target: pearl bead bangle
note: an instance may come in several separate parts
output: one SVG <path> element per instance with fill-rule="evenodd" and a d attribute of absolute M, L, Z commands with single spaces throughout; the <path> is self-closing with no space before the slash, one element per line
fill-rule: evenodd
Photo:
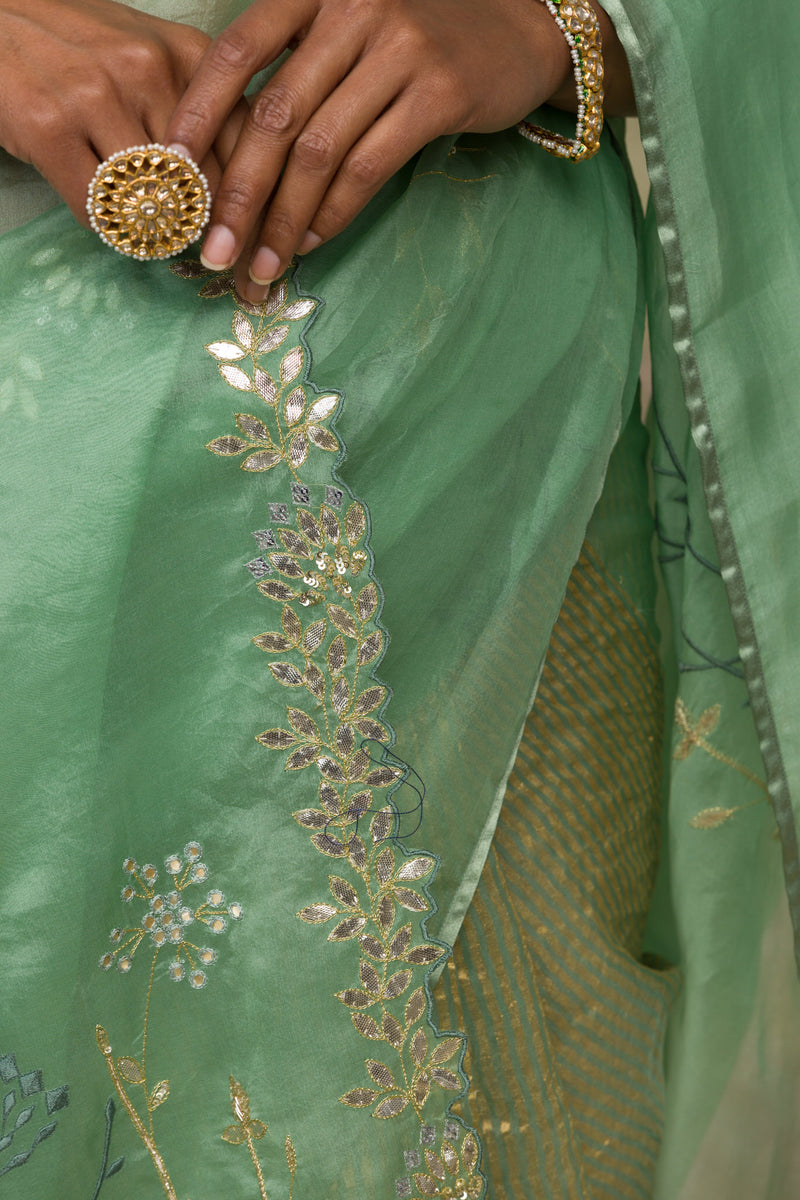
<path fill-rule="evenodd" d="M 517 129 L 525 137 L 555 155 L 577 162 L 586 160 L 598 152 L 603 125 L 604 69 L 599 24 L 595 12 L 589 4 L 574 0 L 543 0 L 568 44 L 576 87 L 578 105 L 575 138 L 568 138 L 526 121 L 519 122 Z"/>

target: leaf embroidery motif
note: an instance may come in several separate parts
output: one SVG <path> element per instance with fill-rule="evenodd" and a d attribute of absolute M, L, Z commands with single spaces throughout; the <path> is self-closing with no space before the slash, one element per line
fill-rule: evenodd
<path fill-rule="evenodd" d="M 387 1121 L 412 1108 L 424 1129 L 423 1109 L 436 1094 L 443 1112 L 466 1083 L 459 1065 L 465 1039 L 453 1033 L 438 1035 L 429 1019 L 424 976 L 446 951 L 424 935 L 424 915 L 431 908 L 424 891 L 434 872 L 435 860 L 423 854 L 407 855 L 398 841 L 400 813 L 394 801 L 379 798 L 403 785 L 409 769 L 389 753 L 390 734 L 381 717 L 388 691 L 373 676 L 386 642 L 378 621 L 380 592 L 368 574 L 367 513 L 356 499 L 337 512 L 346 494 L 337 479 L 322 503 L 311 505 L 312 481 L 304 482 L 300 472 L 313 453 L 339 451 L 339 439 L 323 424 L 337 411 L 338 395 L 312 393 L 304 344 L 286 348 L 288 322 L 312 314 L 313 298 L 291 299 L 284 279 L 260 309 L 237 298 L 231 337 L 207 346 L 228 386 L 260 396 L 265 409 L 236 416 L 241 438 L 228 434 L 210 441 L 207 448 L 221 457 L 245 457 L 240 465 L 247 471 L 273 471 L 282 465 L 292 480 L 292 506 L 276 501 L 269 507 L 282 513 L 264 546 L 267 571 L 260 570 L 257 585 L 264 598 L 280 606 L 272 626 L 252 640 L 268 657 L 272 681 L 294 693 L 286 707 L 286 722 L 261 732 L 256 739 L 268 750 L 285 755 L 285 770 L 310 773 L 316 780 L 317 802 L 292 814 L 316 851 L 336 862 L 337 874 L 329 876 L 330 896 L 317 897 L 296 914 L 305 924 L 327 926 L 327 941 L 353 944 L 358 977 L 336 995 L 360 1035 L 391 1055 L 391 1065 L 371 1056 L 365 1060 L 366 1082 L 352 1087 L 340 1098 L 349 1107 L 370 1109 L 375 1118 Z M 470 1197 L 482 1195 L 484 1180 L 470 1169 Z M 440 1065 L 459 1056 L 456 1071 Z M 399 925 L 398 914 L 412 914 L 409 922 Z"/>

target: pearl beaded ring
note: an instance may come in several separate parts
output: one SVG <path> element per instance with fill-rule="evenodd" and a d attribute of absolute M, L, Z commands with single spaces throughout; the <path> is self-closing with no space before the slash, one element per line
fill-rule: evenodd
<path fill-rule="evenodd" d="M 157 143 L 128 148 L 113 155 L 99 165 L 90 184 L 86 206 L 92 228 L 106 245 L 121 253 L 141 260 L 162 259 L 174 256 L 199 239 L 209 219 L 211 200 L 207 179 L 194 162 Z"/>

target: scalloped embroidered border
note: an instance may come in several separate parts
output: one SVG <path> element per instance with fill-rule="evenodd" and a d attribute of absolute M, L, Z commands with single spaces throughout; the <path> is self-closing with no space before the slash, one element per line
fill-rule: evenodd
<path fill-rule="evenodd" d="M 410 813 L 420 819 L 424 789 L 412 770 L 389 751 L 395 737 L 384 715 L 391 694 L 375 675 L 387 638 L 380 621 L 382 598 L 369 545 L 369 514 L 336 473 L 346 453 L 324 422 L 334 424 L 342 392 L 321 393 L 309 377 L 311 354 L 305 337 L 323 300 L 300 291 L 294 278 L 276 284 L 264 306 L 251 305 L 234 294 L 231 276 L 213 276 L 199 289 L 205 299 L 233 294 L 232 336 L 206 345 L 227 385 L 259 401 L 258 414 L 236 413 L 237 433 L 214 437 L 207 448 L 221 457 L 243 458 L 240 465 L 247 473 L 288 472 L 289 492 L 267 501 L 271 526 L 254 533 L 263 554 L 247 565 L 263 595 L 281 607 L 276 627 L 252 639 L 268 655 L 272 679 L 298 697 L 286 706 L 287 726 L 268 729 L 256 738 L 266 748 L 287 754 L 286 771 L 318 769 L 317 803 L 292 814 L 319 852 L 331 858 L 346 875 L 329 875 L 330 896 L 313 900 L 297 916 L 312 926 L 334 922 L 327 940 L 351 942 L 359 951 L 358 980 L 336 994 L 359 1034 L 379 1046 L 392 1065 L 372 1057 L 365 1059 L 366 1078 L 350 1087 L 339 1100 L 352 1108 L 370 1108 L 374 1117 L 389 1120 L 412 1108 L 419 1119 L 421 1151 L 409 1148 L 404 1156 L 409 1175 L 396 1180 L 396 1193 L 402 1197 L 457 1196 L 477 1200 L 485 1194 L 477 1135 L 450 1115 L 451 1103 L 468 1088 L 462 1065 L 466 1040 L 463 1034 L 436 1030 L 426 976 L 450 948 L 427 935 L 426 922 L 435 905 L 428 889 L 439 865 L 435 856 L 405 849 L 403 818 Z M 303 468 L 321 453 L 339 453 L 322 484 L 307 482 Z M 211 274 L 195 261 L 172 264 L 173 273 L 195 281 Z M 439 1134 L 427 1115 L 431 1097 L 446 1095 Z M 418 799 L 406 812 L 394 798 L 404 786 Z M 289 334 L 294 321 L 304 321 L 297 345 Z M 398 913 L 412 917 L 398 928 Z"/>

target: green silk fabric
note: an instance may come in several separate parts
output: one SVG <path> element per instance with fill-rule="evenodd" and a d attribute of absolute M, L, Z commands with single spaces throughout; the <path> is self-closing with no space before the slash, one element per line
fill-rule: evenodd
<path fill-rule="evenodd" d="M 0 1189 L 15 1197 L 375 1197 L 747 1198 L 791 1196 L 798 1117 L 788 1097 L 800 1058 L 800 1030 L 781 848 L 792 911 L 796 908 L 795 614 L 797 497 L 790 446 L 796 426 L 796 241 L 785 234 L 797 163 L 777 164 L 763 129 L 786 108 L 790 73 L 765 80 L 744 72 L 743 6 L 720 28 L 688 4 L 608 4 L 630 56 L 653 184 L 652 210 L 644 223 L 615 127 L 594 160 L 575 169 L 508 133 L 436 141 L 401 171 L 344 234 L 308 257 L 266 310 L 247 309 L 189 258 L 176 267 L 123 261 L 58 208 L 5 235 L 0 311 L 2 718 L 0 1061 Z M 506 1121 L 492 1121 L 508 1098 L 479 1061 L 503 1056 L 486 978 L 507 973 L 504 1019 L 553 1033 L 557 997 L 527 980 L 546 965 L 547 921 L 534 919 L 537 887 L 571 885 L 581 911 L 581 858 L 527 859 L 520 957 L 492 937 L 521 908 L 490 886 L 521 768 L 515 759 L 532 708 L 547 726 L 552 667 L 571 652 L 563 638 L 547 652 L 566 592 L 575 625 L 575 580 L 605 580 L 630 624 L 632 646 L 660 641 L 667 695 L 652 757 L 664 740 L 664 819 L 651 781 L 645 905 L 620 942 L 633 980 L 652 1001 L 644 1090 L 658 1137 L 643 1166 L 628 1170 L 641 1130 L 633 1114 L 619 1139 L 596 1136 L 566 1084 L 566 1043 L 529 1036 L 530 1063 Z M 649 303 L 655 379 L 654 474 L 648 483 L 636 404 L 645 297 Z M 585 841 L 608 878 L 628 872 L 624 811 L 613 833 Z M 728 75 L 707 70 L 712 45 L 763 119 L 731 120 Z M 613 1036 L 626 1039 L 631 998 L 620 989 Z M 651 481 L 655 482 L 659 599 L 651 552 Z M 606 730 L 612 752 L 626 728 L 625 704 Z M 600 618 L 587 610 L 584 635 L 590 660 Z M 457 979 L 444 976 L 446 944 L 456 944 Z M 470 1035 L 468 1095 L 460 1029 Z M 747 30 L 747 56 L 768 29 Z M 622 677 L 637 689 L 636 653 Z M 574 694 L 575 726 L 588 711 Z"/>

